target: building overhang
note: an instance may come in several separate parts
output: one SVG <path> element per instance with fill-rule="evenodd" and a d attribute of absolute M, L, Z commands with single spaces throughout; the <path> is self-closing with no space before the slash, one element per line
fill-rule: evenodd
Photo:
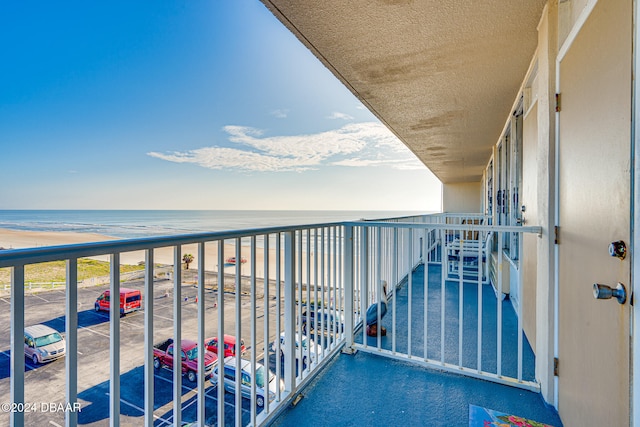
<path fill-rule="evenodd" d="M 323 64 L 374 114 L 444 183 L 476 182 L 480 179 L 516 98 L 537 46 L 537 26 L 546 1 L 534 0 L 462 2 L 455 0 L 356 0 L 350 1 L 262 0 L 272 13 L 304 43 Z"/>

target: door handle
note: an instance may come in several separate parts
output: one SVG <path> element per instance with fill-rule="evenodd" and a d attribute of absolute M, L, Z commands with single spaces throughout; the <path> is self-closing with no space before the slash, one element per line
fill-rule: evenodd
<path fill-rule="evenodd" d="M 597 283 L 593 285 L 593 293 L 595 299 L 610 299 L 615 297 L 620 304 L 624 304 L 626 301 L 627 295 L 625 286 L 621 283 L 617 284 L 616 288 L 611 288 L 610 286 Z"/>

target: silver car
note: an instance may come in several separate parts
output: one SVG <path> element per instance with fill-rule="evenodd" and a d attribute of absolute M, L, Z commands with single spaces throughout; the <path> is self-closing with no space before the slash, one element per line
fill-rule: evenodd
<path fill-rule="evenodd" d="M 252 381 L 255 381 L 256 389 L 256 405 L 259 407 L 264 407 L 267 396 L 270 402 L 275 399 L 278 383 L 274 374 L 259 363 L 256 363 L 255 375 L 252 370 L 251 361 L 240 359 L 241 374 L 241 393 L 244 398 L 251 399 L 251 387 Z M 224 359 L 224 389 L 235 394 L 236 370 L 236 358 L 231 356 Z M 218 371 L 219 367 L 216 363 L 210 380 L 213 386 L 218 386 Z M 279 385 L 280 391 L 284 391 L 284 382 L 281 380 Z"/>
<path fill-rule="evenodd" d="M 322 353 L 322 348 L 316 342 L 311 339 L 308 339 L 306 335 L 297 333 L 295 342 L 296 346 L 295 354 L 297 359 L 300 355 L 300 342 L 302 346 L 302 360 L 304 365 L 308 366 L 309 364 L 308 355 L 312 364 L 319 360 Z M 280 358 L 284 357 L 285 341 L 285 333 L 281 333 L 280 338 Z M 275 341 L 271 345 L 271 350 L 275 353 L 277 349 Z"/>
<path fill-rule="evenodd" d="M 24 331 L 24 350 L 25 356 L 29 358 L 36 364 L 48 362 L 59 358 L 65 356 L 66 350 L 66 343 L 64 337 L 57 331 L 43 324 L 40 324 L 26 327 Z"/>

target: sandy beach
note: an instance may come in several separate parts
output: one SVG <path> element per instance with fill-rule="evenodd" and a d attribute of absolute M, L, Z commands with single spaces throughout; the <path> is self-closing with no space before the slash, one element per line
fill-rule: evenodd
<path fill-rule="evenodd" d="M 19 231 L 6 229 L 0 229 L 0 248 L 7 249 L 14 249 L 64 245 L 80 243 L 119 240 L 113 237 L 92 233 Z M 218 245 L 216 241 L 205 245 L 205 271 L 217 271 Z M 154 263 L 159 264 L 173 265 L 173 247 L 157 248 L 154 252 Z M 121 264 L 135 265 L 144 261 L 145 257 L 144 251 L 121 253 L 120 260 Z M 264 252 L 262 248 L 256 246 L 256 277 L 264 277 Z M 246 263 L 242 264 L 242 275 L 249 275 L 251 259 L 250 258 L 250 246 L 242 246 L 241 251 L 242 257 L 247 259 Z M 198 255 L 197 245 L 182 245 L 182 254 L 192 254 L 194 258 L 192 269 L 198 265 Z M 274 278 L 275 266 L 275 250 L 271 249 L 268 259 L 269 263 L 270 276 Z M 235 256 L 235 244 L 224 244 L 224 259 Z M 234 271 L 235 266 L 226 264 L 225 269 L 230 273 Z M 109 255 L 92 258 L 108 261 Z"/>

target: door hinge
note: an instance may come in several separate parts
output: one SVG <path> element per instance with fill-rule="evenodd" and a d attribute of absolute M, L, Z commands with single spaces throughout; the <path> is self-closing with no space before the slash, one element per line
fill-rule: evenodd
<path fill-rule="evenodd" d="M 560 93 L 556 93 L 555 96 L 555 110 L 556 112 L 560 112 L 561 110 L 561 95 Z"/>
<path fill-rule="evenodd" d="M 554 226 L 554 242 L 555 244 L 559 244 L 560 237 L 559 234 L 559 226 Z"/>
<path fill-rule="evenodd" d="M 554 376 L 559 376 L 559 360 L 556 356 L 554 359 Z"/>

